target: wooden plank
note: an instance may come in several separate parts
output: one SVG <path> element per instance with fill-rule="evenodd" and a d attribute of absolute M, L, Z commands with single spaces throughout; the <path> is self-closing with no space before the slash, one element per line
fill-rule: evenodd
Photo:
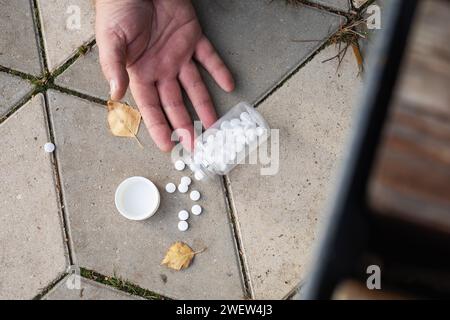
<path fill-rule="evenodd" d="M 443 0 L 427 0 L 421 2 L 413 33 L 392 105 L 390 117 L 384 133 L 384 137 L 369 187 L 369 203 L 377 214 L 402 220 L 421 225 L 434 230 L 450 234 L 450 46 L 448 42 L 450 38 L 450 2 Z"/>

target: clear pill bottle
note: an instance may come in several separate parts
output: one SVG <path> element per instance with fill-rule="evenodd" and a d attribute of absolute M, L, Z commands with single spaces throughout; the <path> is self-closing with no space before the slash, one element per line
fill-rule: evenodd
<path fill-rule="evenodd" d="M 244 162 L 248 155 L 258 148 L 258 146 L 267 140 L 270 134 L 270 128 L 260 113 L 255 110 L 252 106 L 245 102 L 240 102 L 230 110 L 195 140 L 194 150 L 187 162 L 189 166 L 194 173 L 197 180 L 201 180 L 205 178 L 217 175 L 226 175 L 239 164 Z"/>

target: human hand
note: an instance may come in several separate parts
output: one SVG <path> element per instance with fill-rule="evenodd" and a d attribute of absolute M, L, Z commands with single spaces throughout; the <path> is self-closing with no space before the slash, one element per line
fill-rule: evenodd
<path fill-rule="evenodd" d="M 230 72 L 202 31 L 194 9 L 190 0 L 96 0 L 96 36 L 102 70 L 111 87 L 111 99 L 120 100 L 126 92 L 128 84 L 152 138 L 160 149 L 167 152 L 173 148 L 168 120 L 173 129 L 185 129 L 178 131 L 184 147 L 191 148 L 194 136 L 193 124 L 182 98 L 181 87 L 185 90 L 205 128 L 207 128 L 217 120 L 212 101 L 194 60 L 198 61 L 211 75 L 222 89 L 230 93 L 234 88 L 234 83 Z"/>

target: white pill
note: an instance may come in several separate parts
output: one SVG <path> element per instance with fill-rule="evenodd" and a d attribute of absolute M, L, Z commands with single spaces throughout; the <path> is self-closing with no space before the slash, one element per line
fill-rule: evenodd
<path fill-rule="evenodd" d="M 188 190 L 188 186 L 184 184 L 180 184 L 179 186 L 178 184 L 178 191 L 181 193 L 186 193 Z"/>
<path fill-rule="evenodd" d="M 184 210 L 182 210 L 178 213 L 178 217 L 180 221 L 184 221 L 188 220 L 189 216 L 189 215 L 188 211 Z"/>
<path fill-rule="evenodd" d="M 179 230 L 184 232 L 184 231 L 188 230 L 189 226 L 189 224 L 185 221 L 179 221 L 178 226 L 178 228 Z"/>
<path fill-rule="evenodd" d="M 237 143 L 236 146 L 236 152 L 239 153 L 243 151 L 245 147 L 245 144 Z"/>
<path fill-rule="evenodd" d="M 266 130 L 261 127 L 257 127 L 256 130 L 256 134 L 259 138 L 261 136 L 266 132 L 264 131 Z"/>
<path fill-rule="evenodd" d="M 181 171 L 185 169 L 185 163 L 181 160 L 179 160 L 175 162 L 175 166 L 176 170 Z"/>
<path fill-rule="evenodd" d="M 199 191 L 195 190 L 191 192 L 190 195 L 191 200 L 196 201 L 198 201 L 200 199 L 200 195 L 201 196 Z"/>
<path fill-rule="evenodd" d="M 244 112 L 240 114 L 240 119 L 244 122 L 253 122 L 251 117 L 249 113 L 248 112 Z"/>
<path fill-rule="evenodd" d="M 234 118 L 236 119 L 232 119 L 230 122 L 231 126 L 234 128 L 238 127 L 242 124 L 241 123 L 240 119 Z"/>
<path fill-rule="evenodd" d="M 247 143 L 249 144 L 253 142 L 256 138 L 256 133 L 254 129 L 248 129 L 245 133 L 247 139 Z"/>
<path fill-rule="evenodd" d="M 199 205 L 194 205 L 193 207 L 192 205 L 191 211 L 193 214 L 198 216 L 199 215 L 202 213 L 202 207 Z"/>
<path fill-rule="evenodd" d="M 187 177 L 188 176 L 183 176 L 181 179 L 181 184 L 187 185 L 188 186 L 190 185 L 192 181 L 191 178 Z"/>
<path fill-rule="evenodd" d="M 53 143 L 49 142 L 47 143 L 45 143 L 44 147 L 44 151 L 48 153 L 52 153 L 55 149 L 55 145 Z"/>
<path fill-rule="evenodd" d="M 207 143 L 211 144 L 212 143 L 214 142 L 214 136 L 213 135 L 209 135 L 206 139 Z"/>
<path fill-rule="evenodd" d="M 165 188 L 168 193 L 174 193 L 176 191 L 176 187 L 175 184 L 171 183 L 168 183 Z"/>
<path fill-rule="evenodd" d="M 221 125 L 220 124 L 220 129 L 223 130 L 227 130 L 231 129 L 232 126 L 231 125 L 229 121 L 223 121 Z"/>
<path fill-rule="evenodd" d="M 239 127 L 233 128 L 232 134 L 237 137 L 243 135 L 244 135 L 244 130 L 240 125 Z"/>
<path fill-rule="evenodd" d="M 195 179 L 198 181 L 200 181 L 204 179 L 205 177 L 205 175 L 200 171 L 196 171 L 194 174 Z"/>

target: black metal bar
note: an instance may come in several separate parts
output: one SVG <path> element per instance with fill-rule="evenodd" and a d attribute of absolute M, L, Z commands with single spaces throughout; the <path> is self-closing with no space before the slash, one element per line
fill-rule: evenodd
<path fill-rule="evenodd" d="M 356 123 L 350 151 L 346 159 L 344 168 L 331 209 L 331 214 L 312 269 L 311 278 L 306 282 L 305 299 L 329 299 L 339 281 L 351 275 L 358 258 L 367 244 L 369 237 L 369 217 L 366 199 L 368 182 L 390 105 L 415 12 L 417 5 L 417 0 L 398 0 L 392 2 L 386 9 L 388 13 L 386 26 L 381 32 L 380 38 L 375 49 L 374 60 L 368 73 L 368 79 L 362 100 L 362 109 Z"/>

